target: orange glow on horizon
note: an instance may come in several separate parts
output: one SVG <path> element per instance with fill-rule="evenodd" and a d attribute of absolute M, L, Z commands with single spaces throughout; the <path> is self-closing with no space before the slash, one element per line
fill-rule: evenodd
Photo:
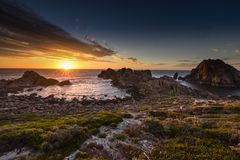
<path fill-rule="evenodd" d="M 76 69 L 76 66 L 74 62 L 72 61 L 67 60 L 63 60 L 59 62 L 58 68 L 61 69 L 69 70 L 70 69 Z"/>

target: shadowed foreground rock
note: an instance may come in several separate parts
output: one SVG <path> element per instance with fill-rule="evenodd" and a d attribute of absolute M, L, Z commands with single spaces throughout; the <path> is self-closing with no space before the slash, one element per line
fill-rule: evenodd
<path fill-rule="evenodd" d="M 194 69 L 192 69 L 191 73 L 183 79 L 189 82 L 195 83 L 208 85 L 220 87 L 240 87 L 240 71 L 239 71 L 230 65 L 225 63 L 221 60 L 217 59 L 218 60 L 207 59 L 209 60 L 204 60 Z"/>

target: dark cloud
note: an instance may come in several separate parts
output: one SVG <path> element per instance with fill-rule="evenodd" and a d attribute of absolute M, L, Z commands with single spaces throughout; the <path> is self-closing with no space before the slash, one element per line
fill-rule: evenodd
<path fill-rule="evenodd" d="M 116 54 L 116 52 L 108 47 L 100 44 L 95 39 L 91 39 L 85 37 L 86 42 L 75 38 L 71 35 L 59 27 L 48 22 L 39 16 L 30 9 L 21 4 L 12 3 L 16 1 L 1 0 L 0 3 L 0 57 L 36 57 L 59 58 L 74 58 L 83 60 L 98 61 L 106 61 L 101 58 L 107 56 L 111 56 Z"/>
<path fill-rule="evenodd" d="M 138 61 L 138 59 L 133 57 L 131 57 L 127 58 L 127 59 L 135 63 L 139 62 Z"/>

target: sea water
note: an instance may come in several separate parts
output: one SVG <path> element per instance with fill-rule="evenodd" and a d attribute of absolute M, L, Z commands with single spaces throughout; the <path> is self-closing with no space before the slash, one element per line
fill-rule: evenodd
<path fill-rule="evenodd" d="M 102 71 L 100 70 L 71 70 L 49 69 L 0 69 L 0 79 L 13 79 L 20 78 L 26 70 L 33 70 L 43 76 L 47 78 L 52 78 L 56 79 L 60 81 L 67 80 L 71 81 L 72 85 L 66 86 L 57 86 L 57 85 L 46 87 L 36 87 L 30 90 L 26 88 L 23 92 L 19 92 L 18 95 L 29 95 L 35 93 L 40 96 L 45 97 L 50 95 L 54 95 L 55 97 L 64 98 L 71 100 L 71 99 L 76 98 L 80 99 L 84 97 L 86 98 L 105 99 L 124 98 L 122 97 L 130 96 L 125 90 L 119 89 L 113 86 L 112 85 L 110 80 L 104 80 L 96 76 Z M 211 87 L 202 85 L 193 84 L 182 81 L 177 82 L 181 84 L 198 90 L 204 90 L 222 96 L 240 96 L 240 89 L 231 89 Z M 164 76 L 173 76 L 178 71 L 178 75 L 183 77 L 189 73 L 189 71 L 164 70 L 152 70 L 152 76 L 158 78 Z"/>

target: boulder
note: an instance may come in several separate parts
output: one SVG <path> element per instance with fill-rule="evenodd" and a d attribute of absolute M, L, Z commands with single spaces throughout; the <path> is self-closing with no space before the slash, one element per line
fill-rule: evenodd
<path fill-rule="evenodd" d="M 178 72 L 176 72 L 173 76 L 173 77 L 176 81 L 178 78 Z"/>
<path fill-rule="evenodd" d="M 240 87 L 240 71 L 239 71 L 232 66 L 223 62 L 223 61 L 219 59 L 213 60 L 214 59 L 210 59 L 206 60 L 203 60 L 196 68 L 192 69 L 191 73 L 183 78 L 189 82 L 195 83 L 202 84 L 219 87 Z"/>
<path fill-rule="evenodd" d="M 64 80 L 66 81 L 63 81 L 57 84 L 60 86 L 71 85 L 71 82 L 68 80 Z"/>

